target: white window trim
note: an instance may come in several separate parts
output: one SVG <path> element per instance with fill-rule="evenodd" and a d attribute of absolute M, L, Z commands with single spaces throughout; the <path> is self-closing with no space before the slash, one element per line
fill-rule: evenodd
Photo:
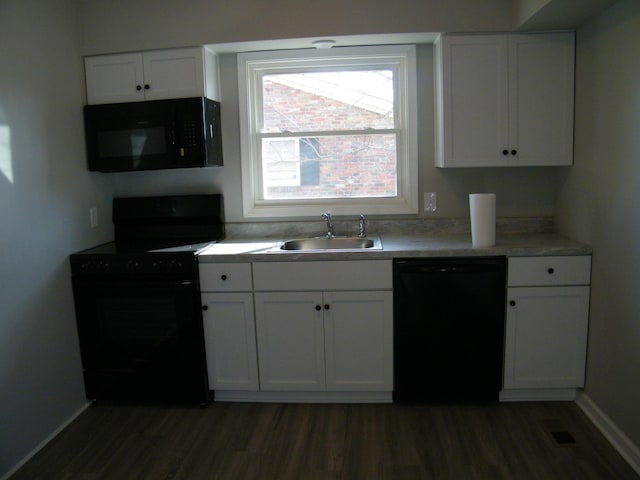
<path fill-rule="evenodd" d="M 418 213 L 417 100 L 415 45 L 390 46 L 333 48 L 329 50 L 298 50 L 243 53 L 238 55 L 238 76 L 240 120 L 243 214 L 245 218 L 316 216 L 320 211 L 330 210 L 336 215 L 366 214 L 370 215 Z M 260 176 L 258 134 L 255 130 L 257 108 L 250 108 L 252 101 L 261 101 L 261 92 L 258 88 L 257 76 L 277 64 L 279 70 L 289 62 L 297 67 L 303 58 L 311 64 L 317 59 L 322 59 L 324 66 L 328 63 L 341 66 L 376 63 L 387 63 L 398 72 L 395 104 L 400 132 L 397 141 L 398 192 L 395 198 L 376 198 L 268 200 L 261 199 Z"/>

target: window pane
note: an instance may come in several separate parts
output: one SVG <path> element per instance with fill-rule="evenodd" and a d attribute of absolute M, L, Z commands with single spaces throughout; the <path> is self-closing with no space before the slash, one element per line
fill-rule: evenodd
<path fill-rule="evenodd" d="M 352 130 L 361 130 L 369 128 L 394 129 L 394 107 L 393 70 L 367 70 L 361 71 L 323 72 L 268 75 L 263 76 L 263 133 L 286 132 Z"/>
<path fill-rule="evenodd" d="M 263 163 L 263 189 L 264 199 L 344 198 L 365 197 L 395 197 L 397 192 L 396 134 L 375 134 L 373 135 L 354 135 L 311 137 L 271 138 L 263 139 L 262 145 Z"/>
<path fill-rule="evenodd" d="M 284 138 L 286 139 L 264 139 L 262 148 L 263 170 L 263 180 L 265 185 L 276 186 L 296 186 L 300 185 L 300 157 L 299 152 L 298 139 Z"/>

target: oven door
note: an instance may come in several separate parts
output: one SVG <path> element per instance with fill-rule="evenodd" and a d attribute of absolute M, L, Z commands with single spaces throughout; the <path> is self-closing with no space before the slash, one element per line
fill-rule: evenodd
<path fill-rule="evenodd" d="M 200 296 L 197 284 L 191 280 L 137 281 L 108 281 L 73 277 L 73 284 L 77 319 L 87 397 L 92 399 L 136 401 L 140 400 L 206 403 L 209 397 L 207 378 Z"/>

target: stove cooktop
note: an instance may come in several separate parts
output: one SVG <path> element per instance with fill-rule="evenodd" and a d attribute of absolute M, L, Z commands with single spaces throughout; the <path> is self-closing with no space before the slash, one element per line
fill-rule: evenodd
<path fill-rule="evenodd" d="M 119 246 L 113 241 L 75 253 L 75 255 L 118 255 L 144 253 L 192 253 L 196 255 L 210 246 L 216 243 L 216 241 L 212 241 L 183 245 L 158 247 L 158 245 L 152 246 L 148 245 L 138 246 Z"/>

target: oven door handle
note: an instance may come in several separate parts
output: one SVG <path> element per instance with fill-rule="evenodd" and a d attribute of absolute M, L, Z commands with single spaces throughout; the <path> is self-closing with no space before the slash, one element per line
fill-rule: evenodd
<path fill-rule="evenodd" d="M 111 280 L 91 278 L 76 278 L 72 278 L 72 282 L 79 288 L 106 289 L 114 288 L 123 289 L 150 288 L 193 288 L 198 285 L 195 280 L 181 279 L 155 279 L 151 280 L 147 279 L 129 280 Z"/>

